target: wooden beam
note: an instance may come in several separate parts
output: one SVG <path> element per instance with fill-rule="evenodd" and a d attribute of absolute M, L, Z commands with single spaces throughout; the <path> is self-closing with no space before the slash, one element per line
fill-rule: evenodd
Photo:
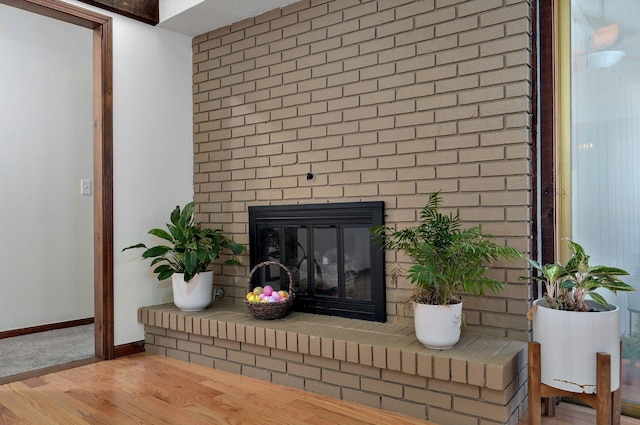
<path fill-rule="evenodd" d="M 159 0 L 79 0 L 82 2 L 122 15 L 151 25 L 157 25 L 159 21 Z"/>
<path fill-rule="evenodd" d="M 0 0 L 0 3 L 30 12 L 94 30 L 102 25 L 103 23 L 111 18 L 96 13 L 64 2 L 59 0 Z"/>

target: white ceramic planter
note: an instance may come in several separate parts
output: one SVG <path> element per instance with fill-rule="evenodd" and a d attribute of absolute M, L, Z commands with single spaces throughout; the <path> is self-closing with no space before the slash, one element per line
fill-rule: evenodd
<path fill-rule="evenodd" d="M 172 276 L 172 282 L 174 302 L 179 309 L 186 312 L 201 311 L 208 307 L 212 301 L 213 291 L 213 271 L 200 272 L 188 282 L 184 282 L 184 274 L 175 272 Z"/>
<path fill-rule="evenodd" d="M 457 304 L 445 305 L 431 305 L 414 303 L 414 321 L 416 337 L 426 348 L 442 350 L 450 348 L 457 343 L 460 338 L 461 331 L 462 311 L 462 302 Z"/>
<path fill-rule="evenodd" d="M 561 311 L 540 306 L 541 300 L 536 300 L 538 307 L 533 316 L 533 340 L 540 343 L 541 354 L 541 379 L 543 383 L 552 387 L 572 392 L 592 394 L 596 392 L 597 372 L 597 352 L 603 352 L 611 355 L 611 392 L 619 388 L 620 349 L 619 310 L 617 306 L 611 305 L 612 310 L 607 311 L 585 312 Z"/>

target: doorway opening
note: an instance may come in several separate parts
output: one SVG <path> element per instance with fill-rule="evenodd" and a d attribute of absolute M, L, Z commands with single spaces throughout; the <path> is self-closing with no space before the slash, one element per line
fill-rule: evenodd
<path fill-rule="evenodd" d="M 112 149 L 113 144 L 112 61 L 112 18 L 55 0 L 0 0 L 0 3 L 87 28 L 92 29 L 93 45 L 93 176 L 94 204 L 93 208 L 94 284 L 95 355 L 99 359 L 105 360 L 115 358 L 113 311 L 113 172 Z"/>

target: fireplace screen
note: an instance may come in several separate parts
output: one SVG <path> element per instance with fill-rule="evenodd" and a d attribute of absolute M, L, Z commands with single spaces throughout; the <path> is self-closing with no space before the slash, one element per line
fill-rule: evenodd
<path fill-rule="evenodd" d="M 250 254 L 252 267 L 263 261 L 274 260 L 283 263 L 292 273 L 296 297 L 293 310 L 385 322 L 384 253 L 377 245 L 372 245 L 368 230 L 371 226 L 383 224 L 383 202 L 378 202 L 249 207 L 250 237 Z M 276 289 L 288 289 L 287 275 L 277 266 L 260 268 L 254 276 L 253 286 L 269 284 Z"/>

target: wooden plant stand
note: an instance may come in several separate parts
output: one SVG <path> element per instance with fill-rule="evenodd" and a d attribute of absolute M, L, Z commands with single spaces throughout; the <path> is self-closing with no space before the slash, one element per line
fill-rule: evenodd
<path fill-rule="evenodd" d="M 528 347 L 528 397 L 529 425 L 541 425 L 542 406 L 541 399 L 544 399 L 545 407 L 545 416 L 555 416 L 555 408 L 554 397 L 574 397 L 590 406 L 596 410 L 597 425 L 620 425 L 621 413 L 621 387 L 611 393 L 611 356 L 607 353 L 597 353 L 597 392 L 593 394 L 571 392 L 551 387 L 541 382 L 540 344 L 536 342 L 529 342 Z"/>

